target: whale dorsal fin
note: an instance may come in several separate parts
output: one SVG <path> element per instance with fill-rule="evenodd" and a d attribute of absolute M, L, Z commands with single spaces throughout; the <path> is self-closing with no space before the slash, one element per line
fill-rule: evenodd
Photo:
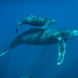
<path fill-rule="evenodd" d="M 63 62 L 65 53 L 66 52 L 65 49 L 66 51 L 65 46 L 65 42 L 63 38 L 62 37 L 58 37 L 58 58 L 57 65 L 59 65 Z"/>

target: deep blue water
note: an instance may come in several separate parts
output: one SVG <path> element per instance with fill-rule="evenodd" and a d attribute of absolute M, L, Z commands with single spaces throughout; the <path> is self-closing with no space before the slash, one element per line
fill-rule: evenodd
<path fill-rule="evenodd" d="M 20 45 L 22 46 L 17 47 L 0 58 L 0 78 L 18 78 L 25 77 L 32 74 L 33 78 L 78 78 L 78 37 L 76 38 L 75 38 L 66 42 L 66 53 L 65 58 L 62 64 L 59 66 L 56 65 L 58 54 L 58 48 L 57 44 L 50 45 L 44 46 L 24 45 Z M 17 1 L 9 0 L 0 0 L 0 51 L 4 50 L 4 49 L 8 48 L 8 47 L 13 39 L 18 35 L 30 27 L 28 25 L 24 25 L 26 26 L 20 28 L 19 33 L 19 34 L 16 34 L 15 31 L 16 25 L 19 20 L 22 19 L 27 16 L 31 15 L 48 17 L 56 19 L 56 24 L 50 26 L 53 28 L 66 29 L 78 29 L 78 0 L 43 0 L 20 0 L 22 1 L 16 0 Z"/>

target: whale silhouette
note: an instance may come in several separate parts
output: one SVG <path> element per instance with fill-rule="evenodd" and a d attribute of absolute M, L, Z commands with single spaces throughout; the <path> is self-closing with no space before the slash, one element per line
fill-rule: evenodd
<path fill-rule="evenodd" d="M 44 29 L 48 27 L 50 25 L 56 23 L 56 20 L 51 18 L 38 17 L 31 15 L 30 16 L 25 18 L 18 22 L 17 26 L 16 27 L 16 33 L 18 33 L 18 31 L 19 27 L 23 25 L 24 24 L 26 24 L 37 27 L 40 27 Z"/>
<path fill-rule="evenodd" d="M 10 45 L 9 48 L 1 52 L 0 55 L 1 56 L 5 54 L 9 51 L 18 46 L 22 44 L 26 44 L 39 45 L 46 45 L 53 44 L 57 43 L 58 45 L 58 56 L 57 65 L 59 65 L 63 62 L 66 51 L 65 42 L 66 41 L 73 38 L 73 37 L 78 36 L 78 30 L 65 30 L 53 29 L 47 28 L 49 29 L 40 29 L 42 28 L 39 29 L 35 28 L 37 29 L 32 28 L 25 31 L 25 32 L 20 35 L 16 37 Z"/>

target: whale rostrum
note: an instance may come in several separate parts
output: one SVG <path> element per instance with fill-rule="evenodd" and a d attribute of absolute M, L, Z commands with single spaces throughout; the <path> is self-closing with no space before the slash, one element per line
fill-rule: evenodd
<path fill-rule="evenodd" d="M 47 45 L 54 44 L 58 44 L 58 54 L 57 65 L 63 64 L 62 63 L 63 61 L 65 56 L 66 50 L 66 42 L 65 44 L 66 41 L 71 39 L 76 36 L 78 36 L 78 30 L 65 30 L 53 29 L 49 28 L 45 29 L 39 28 L 40 29 L 34 28 L 30 28 L 32 29 L 29 29 L 24 32 L 15 38 L 12 42 L 8 48 L 9 49 L 3 50 L 5 51 L 0 52 L 0 56 L 4 55 L 5 54 L 14 48 L 20 45 L 25 44 L 40 45 Z"/>

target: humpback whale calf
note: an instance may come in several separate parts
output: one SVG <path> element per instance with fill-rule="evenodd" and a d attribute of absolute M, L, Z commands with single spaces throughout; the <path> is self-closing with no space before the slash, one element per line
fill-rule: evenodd
<path fill-rule="evenodd" d="M 4 55 L 5 54 L 9 51 L 18 46 L 22 44 L 26 44 L 39 45 L 46 45 L 53 44 L 57 43 L 58 45 L 58 54 L 57 65 L 60 65 L 63 61 L 66 51 L 65 42 L 66 41 L 76 36 L 78 36 L 78 30 L 66 30 L 52 29 L 53 28 L 49 29 L 51 28 L 43 29 L 40 28 L 40 29 L 35 28 L 37 29 L 32 28 L 30 29 L 28 29 L 28 30 L 24 32 L 13 40 L 14 41 L 10 44 L 9 48 L 1 52 L 0 51 L 0 56 Z"/>
<path fill-rule="evenodd" d="M 43 29 L 48 27 L 50 25 L 55 23 L 56 22 L 55 19 L 50 18 L 38 17 L 31 15 L 30 16 L 25 18 L 18 22 L 17 26 L 16 27 L 16 33 L 18 33 L 18 30 L 21 25 L 26 24 L 34 26 L 43 28 Z"/>

